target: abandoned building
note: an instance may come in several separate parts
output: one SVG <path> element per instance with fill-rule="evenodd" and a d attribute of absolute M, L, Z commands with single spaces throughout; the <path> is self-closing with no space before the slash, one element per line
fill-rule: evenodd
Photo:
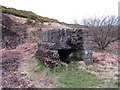
<path fill-rule="evenodd" d="M 68 29 L 60 28 L 58 29 L 54 29 L 46 31 L 43 32 L 42 37 L 42 43 L 38 43 L 38 50 L 41 51 L 48 52 L 53 54 L 53 58 L 55 56 L 57 56 L 58 60 L 57 58 L 58 62 L 59 60 L 63 62 L 68 63 L 70 62 L 69 58 L 68 58 L 71 53 L 74 56 L 76 56 L 81 59 L 85 61 L 85 63 L 90 64 L 92 64 L 93 60 L 92 62 L 92 52 L 93 42 L 93 38 L 91 32 L 90 33 L 89 29 L 84 28 L 78 29 L 77 28 L 73 29 Z"/>

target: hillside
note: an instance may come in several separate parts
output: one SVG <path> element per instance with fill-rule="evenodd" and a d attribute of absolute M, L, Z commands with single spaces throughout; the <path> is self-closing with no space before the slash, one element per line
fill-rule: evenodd
<path fill-rule="evenodd" d="M 68 27 L 62 23 L 62 25 L 59 21 L 52 19 L 51 19 L 44 17 L 38 16 L 37 15 L 31 12 L 25 11 L 25 12 L 23 11 L 23 13 L 29 13 L 29 14 L 28 16 L 24 17 L 25 16 L 19 16 L 21 15 L 13 13 L 14 10 L 16 11 L 16 13 L 23 10 L 9 9 L 3 6 L 2 21 L 2 48 L 0 51 L 1 51 L 3 55 L 2 56 L 2 71 L 3 69 L 2 76 L 2 86 L 0 86 L 0 88 L 2 87 L 6 88 L 7 87 L 12 88 L 16 88 L 16 87 L 20 88 L 27 87 L 32 87 L 28 85 L 33 82 L 30 80 L 32 79 L 28 79 L 28 76 L 24 75 L 24 73 L 20 71 L 20 68 L 24 68 L 22 66 L 27 59 L 31 58 L 31 53 L 33 57 L 36 52 L 37 48 L 37 43 L 40 42 L 41 42 L 42 31 L 49 30 L 55 28 L 70 28 Z M 40 21 L 41 19 L 39 21 L 35 21 L 37 20 L 33 18 L 26 18 L 29 16 L 30 14 L 30 16 L 35 17 L 35 16 L 43 18 L 42 21 Z M 6 45 L 6 41 L 8 41 L 8 44 L 6 48 Z M 49 20 L 50 20 L 50 22 L 46 21 Z"/>
<path fill-rule="evenodd" d="M 19 10 L 17 10 L 13 8 L 7 8 L 3 6 L 2 7 L 2 35 L 3 33 L 2 37 L 3 41 L 2 46 L 2 48 L 5 48 L 5 42 L 8 40 L 9 43 L 7 48 L 10 49 L 14 49 L 19 45 L 21 45 L 27 42 L 28 40 L 29 42 L 31 38 L 32 40 L 36 39 L 39 43 L 41 40 L 41 38 L 40 38 L 42 34 L 42 30 L 43 31 L 55 28 L 69 28 L 65 23 L 57 21 L 58 20 L 48 18 L 46 17 L 39 16 L 29 11 Z M 40 31 L 37 30 L 41 29 L 40 30 Z"/>
<path fill-rule="evenodd" d="M 9 8 L 3 7 L 2 20 L 2 48 L 0 51 L 2 52 L 2 56 L 0 58 L 2 58 L 2 87 L 1 85 L 0 88 L 7 88 L 117 88 L 118 86 L 118 80 L 119 76 L 118 71 L 118 55 L 117 49 L 118 51 L 118 42 L 113 43 L 109 45 L 108 50 L 104 51 L 100 51 L 96 48 L 94 48 L 93 53 L 93 64 L 91 65 L 87 65 L 82 61 L 80 61 L 75 58 L 71 58 L 74 62 L 69 63 L 66 67 L 60 67 L 53 69 L 51 69 L 43 65 L 44 64 L 39 61 L 40 58 L 36 56 L 36 55 L 38 48 L 37 44 L 42 41 L 42 32 L 48 30 L 56 28 L 77 28 L 75 27 L 80 28 L 84 26 L 79 25 L 75 25 L 73 24 L 67 25 L 53 19 L 48 18 L 39 16 L 29 11 L 17 10 L 13 8 Z M 49 60 L 48 55 L 44 54 L 47 60 L 48 58 Z M 6 48 L 5 45 L 6 47 L 6 42 L 8 39 L 8 44 Z"/>
<path fill-rule="evenodd" d="M 2 12 L 5 13 L 14 15 L 19 17 L 28 18 L 34 20 L 35 20 L 36 24 L 38 22 L 44 23 L 42 22 L 56 22 L 60 24 L 67 25 L 66 23 L 62 22 L 59 21 L 51 18 L 45 17 L 40 16 L 36 14 L 31 11 L 19 10 L 18 10 L 14 8 L 8 8 L 4 6 L 2 6 Z"/>

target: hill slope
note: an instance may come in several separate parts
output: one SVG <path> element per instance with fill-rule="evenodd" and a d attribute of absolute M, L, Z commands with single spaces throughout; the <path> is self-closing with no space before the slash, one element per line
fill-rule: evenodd
<path fill-rule="evenodd" d="M 43 23 L 44 22 L 57 22 L 57 23 L 66 25 L 66 23 L 62 22 L 59 21 L 51 18 L 45 17 L 40 16 L 30 11 L 20 10 L 14 9 L 16 8 L 8 8 L 4 6 L 2 6 L 2 12 L 5 13 L 10 14 L 21 17 L 25 18 L 29 18 L 36 21 L 37 23 L 38 21 Z"/>
<path fill-rule="evenodd" d="M 19 45 L 26 43 L 28 40 L 29 42 L 31 37 L 32 41 L 34 37 L 38 42 L 42 40 L 41 39 L 40 36 L 41 38 L 42 31 L 49 30 L 55 28 L 70 28 L 64 24 L 66 23 L 64 23 L 60 22 L 56 20 L 45 17 L 42 17 L 37 15 L 33 13 L 28 11 L 18 10 L 11 8 L 7 8 L 3 6 L 2 9 L 2 38 L 3 42 L 2 44 L 2 48 L 5 48 L 6 45 L 5 44 L 8 39 L 9 44 L 8 42 L 8 47 L 6 48 L 10 49 L 14 49 Z M 39 30 L 41 31 L 38 31 Z"/>

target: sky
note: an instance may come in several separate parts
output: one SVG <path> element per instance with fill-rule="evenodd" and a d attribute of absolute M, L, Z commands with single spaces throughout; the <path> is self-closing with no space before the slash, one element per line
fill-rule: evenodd
<path fill-rule="evenodd" d="M 118 16 L 118 3 L 120 0 L 0 0 L 1 5 L 8 7 L 12 7 L 20 10 L 24 10 L 31 11 L 41 16 L 47 17 L 59 20 L 60 21 L 68 23 L 74 23 L 75 20 L 77 23 L 81 23 L 83 19 L 92 17 L 96 17 L 110 15 L 114 15 Z"/>

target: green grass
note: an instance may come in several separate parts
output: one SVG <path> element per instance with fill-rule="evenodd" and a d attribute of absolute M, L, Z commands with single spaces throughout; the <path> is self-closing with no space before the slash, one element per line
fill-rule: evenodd
<path fill-rule="evenodd" d="M 63 67 L 64 71 L 58 72 L 53 73 L 59 76 L 59 81 L 58 79 L 59 83 L 57 84 L 61 85 L 59 87 L 75 88 L 83 88 L 98 87 L 96 86 L 100 87 L 99 86 L 104 84 L 104 81 L 97 78 L 95 74 L 92 74 L 84 70 L 81 70 L 77 68 L 74 68 L 78 65 L 75 63 L 73 63 L 73 67 L 72 65 L 69 69 L 64 68 Z"/>
<path fill-rule="evenodd" d="M 53 78 L 57 77 L 57 81 L 56 79 L 57 83 L 55 84 L 49 85 L 49 82 L 46 86 L 46 87 L 59 88 L 117 88 L 118 81 L 110 78 L 103 78 L 101 79 L 97 77 L 99 76 L 96 76 L 96 75 L 86 71 L 86 70 L 78 68 L 81 65 L 77 63 L 79 62 L 74 60 L 68 65 L 71 67 L 67 68 L 69 67 L 57 67 L 53 69 L 48 68 L 41 62 L 37 62 L 40 63 L 34 66 L 33 67 L 30 71 L 35 73 L 31 75 L 36 75 L 40 76 L 38 75 L 43 74 L 42 72 L 44 71 L 44 75 L 47 79 L 49 81 L 54 82 L 54 80 L 52 80 Z M 38 57 L 34 57 L 35 60 L 39 60 L 39 58 Z M 101 71 L 97 70 L 97 72 L 101 73 Z M 52 79 L 48 79 L 51 78 L 52 78 Z"/>
<path fill-rule="evenodd" d="M 37 60 L 41 59 L 40 58 L 36 56 L 32 57 Z"/>
<path fill-rule="evenodd" d="M 97 87 L 102 88 L 117 88 L 117 80 L 111 79 L 112 78 L 107 78 L 99 79 L 96 75 L 86 71 L 86 70 L 79 69 L 77 68 L 78 66 L 77 62 L 73 62 L 72 64 L 71 62 L 71 66 L 70 68 L 62 67 L 58 67 L 51 71 L 53 72 L 48 75 L 52 75 L 50 76 L 55 75 L 58 77 L 59 77 L 57 85 L 53 87 L 59 88 L 57 87 L 72 88 L 99 88 Z M 110 80 L 110 82 L 106 82 L 106 80 Z"/>
<path fill-rule="evenodd" d="M 74 71 L 67 73 L 66 73 L 63 75 L 62 75 L 60 79 L 59 78 L 60 83 L 64 84 L 65 87 L 69 87 L 80 88 L 87 88 L 95 86 L 100 86 L 98 85 L 103 84 L 105 83 L 101 80 L 98 80 L 96 76 L 93 74 L 89 73 L 84 70 L 80 70 L 79 73 L 75 74 L 77 73 Z"/>
<path fill-rule="evenodd" d="M 74 56 L 70 58 L 70 61 L 84 61 L 82 59 L 78 58 L 75 56 Z"/>
<path fill-rule="evenodd" d="M 109 88 L 116 88 L 118 85 L 118 80 L 114 80 L 113 78 L 108 79 L 110 80 L 110 83 L 108 83 Z"/>
<path fill-rule="evenodd" d="M 45 69 L 46 68 L 48 67 L 43 63 L 40 61 L 39 62 L 40 58 L 36 56 L 32 58 L 36 59 L 34 60 L 38 60 L 38 64 L 32 67 L 34 68 L 30 70 L 30 72 L 34 71 L 36 73 L 41 74 Z"/>
<path fill-rule="evenodd" d="M 39 68 L 35 70 L 35 72 L 40 74 L 41 73 L 45 70 L 46 66 L 44 63 L 40 62 L 39 63 L 38 65 L 41 66 Z"/>

